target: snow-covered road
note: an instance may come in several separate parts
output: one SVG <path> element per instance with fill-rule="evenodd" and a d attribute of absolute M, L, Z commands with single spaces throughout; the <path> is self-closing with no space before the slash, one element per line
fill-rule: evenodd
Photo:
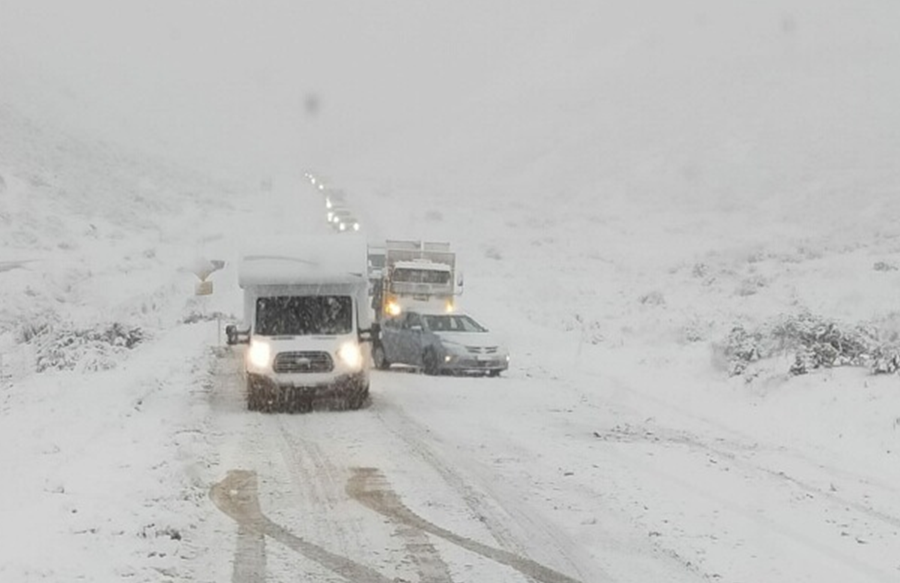
<path fill-rule="evenodd" d="M 373 406 L 358 412 L 319 411 L 302 416 L 250 414 L 243 409 L 241 384 L 231 354 L 220 357 L 209 395 L 221 481 L 213 487 L 212 500 L 229 519 L 218 518 L 219 549 L 233 549 L 234 581 L 256 581 L 255 574 L 266 572 L 268 581 L 293 580 L 299 573 L 312 574 L 313 580 L 506 581 L 701 581 L 705 580 L 832 581 L 895 581 L 900 506 L 895 485 L 832 466 L 800 449 L 722 427 L 719 421 L 689 414 L 611 378 L 554 379 L 521 376 L 503 379 L 432 378 L 397 371 L 373 375 Z"/>

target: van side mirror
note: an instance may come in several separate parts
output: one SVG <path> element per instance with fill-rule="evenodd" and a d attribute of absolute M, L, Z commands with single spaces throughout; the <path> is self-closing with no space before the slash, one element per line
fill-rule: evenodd
<path fill-rule="evenodd" d="M 228 325 L 225 329 L 227 345 L 245 344 L 249 344 L 250 340 L 250 330 L 249 326 L 246 330 L 239 330 L 236 325 Z"/>
<path fill-rule="evenodd" d="M 372 329 L 360 329 L 358 332 L 358 338 L 360 343 L 371 342 L 373 341 L 375 334 Z"/>

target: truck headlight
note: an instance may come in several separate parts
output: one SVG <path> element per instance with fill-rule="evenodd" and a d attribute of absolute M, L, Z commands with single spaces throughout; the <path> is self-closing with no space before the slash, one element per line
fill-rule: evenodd
<path fill-rule="evenodd" d="M 260 368 L 266 367 L 270 364 L 271 352 L 271 347 L 267 342 L 253 341 L 250 345 L 247 356 L 250 363 L 254 366 Z"/>
<path fill-rule="evenodd" d="M 359 369 L 362 363 L 362 354 L 358 344 L 352 342 L 348 342 L 343 344 L 338 351 L 338 357 L 344 364 L 353 369 Z"/>
<path fill-rule="evenodd" d="M 401 306 L 397 303 L 392 301 L 387 304 L 386 309 L 387 314 L 392 316 L 396 316 L 400 315 L 401 311 L 402 311 Z"/>

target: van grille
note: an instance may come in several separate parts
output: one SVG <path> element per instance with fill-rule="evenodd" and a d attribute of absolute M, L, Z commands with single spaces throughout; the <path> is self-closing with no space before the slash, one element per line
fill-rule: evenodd
<path fill-rule="evenodd" d="M 304 351 L 302 352 L 284 352 L 277 354 L 273 366 L 274 373 L 311 373 L 328 372 L 332 371 L 334 367 L 332 358 L 327 352 L 323 352 Z"/>

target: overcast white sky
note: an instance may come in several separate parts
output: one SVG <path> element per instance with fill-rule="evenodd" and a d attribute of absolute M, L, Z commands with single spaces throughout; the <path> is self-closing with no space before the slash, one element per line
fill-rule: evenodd
<path fill-rule="evenodd" d="M 900 3 L 890 0 L 769 0 L 722 2 L 718 0 L 568 0 L 561 2 L 512 0 L 390 1 L 340 0 L 0 0 L 0 100 L 43 120 L 62 121 L 87 132 L 162 152 L 186 162 L 204 162 L 217 170 L 238 167 L 255 177 L 308 167 L 346 177 L 352 167 L 367 178 L 420 174 L 420 183 L 435 187 L 471 174 L 477 187 L 495 175 L 505 190 L 543 192 L 549 187 L 642 189 L 648 192 L 699 191 L 696 175 L 705 177 L 706 192 L 796 190 L 801 181 L 890 184 L 897 152 L 900 35 Z M 305 114 L 304 99 L 317 94 L 322 107 L 315 119 Z"/>
<path fill-rule="evenodd" d="M 495 64 L 528 57 L 528 47 L 539 34 L 542 20 L 532 10 L 524 16 L 517 2 L 456 1 L 451 3 L 269 0 L 260 1 L 166 0 L 125 2 L 121 0 L 0 0 L 0 100 L 54 115 L 118 139 L 125 135 L 195 159 L 202 150 L 213 160 L 239 160 L 249 165 L 308 156 L 308 149 L 330 151 L 360 147 L 358 141 L 449 107 L 497 73 Z M 305 115 L 304 100 L 308 94 L 318 94 L 322 109 L 315 121 Z"/>

